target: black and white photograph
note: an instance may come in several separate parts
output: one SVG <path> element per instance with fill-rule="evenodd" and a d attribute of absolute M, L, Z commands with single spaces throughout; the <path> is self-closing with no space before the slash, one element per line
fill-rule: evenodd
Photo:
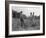
<path fill-rule="evenodd" d="M 43 24 L 44 20 L 44 17 L 43 19 L 44 12 L 43 14 L 44 10 L 44 6 L 42 5 L 45 3 L 35 3 L 31 2 L 33 3 L 26 2 L 28 3 L 24 2 L 20 2 L 22 3 L 9 3 L 8 10 L 9 15 L 7 16 L 9 16 L 8 19 L 9 19 L 8 22 L 8 32 L 9 34 L 7 35 L 21 35 L 28 34 L 26 35 L 31 34 L 35 34 L 33 35 L 37 34 L 35 35 L 39 34 L 37 35 L 42 34 L 43 34 L 44 30 L 43 27 L 44 29 L 44 22 Z"/>
<path fill-rule="evenodd" d="M 12 6 L 12 31 L 22 31 L 35 30 L 40 30 L 40 7 L 23 7 L 19 6 L 21 7 L 17 6 Z"/>

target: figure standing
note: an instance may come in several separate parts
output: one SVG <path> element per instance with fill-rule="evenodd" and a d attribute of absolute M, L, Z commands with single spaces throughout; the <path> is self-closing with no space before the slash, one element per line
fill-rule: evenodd
<path fill-rule="evenodd" d="M 24 27 L 24 21 L 22 13 L 22 10 L 20 14 L 20 15 L 21 27 Z"/>

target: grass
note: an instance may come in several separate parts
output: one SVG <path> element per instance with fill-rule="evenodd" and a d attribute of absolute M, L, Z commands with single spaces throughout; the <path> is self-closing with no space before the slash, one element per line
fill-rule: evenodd
<path fill-rule="evenodd" d="M 40 19 L 34 19 L 30 20 L 28 19 L 24 19 L 24 23 L 23 27 L 21 27 L 21 23 L 20 19 L 14 18 L 12 20 L 12 30 L 15 31 L 21 31 L 32 30 L 39 30 L 40 28 Z"/>

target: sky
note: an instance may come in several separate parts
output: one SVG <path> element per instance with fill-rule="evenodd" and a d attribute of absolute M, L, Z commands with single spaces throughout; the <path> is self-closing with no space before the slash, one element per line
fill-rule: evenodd
<path fill-rule="evenodd" d="M 30 16 L 31 11 L 33 14 L 33 11 L 35 16 L 39 16 L 40 14 L 40 8 L 38 7 L 24 7 L 16 6 L 12 6 L 12 10 L 19 12 L 22 11 L 24 13 L 21 13 L 27 16 L 27 17 Z"/>

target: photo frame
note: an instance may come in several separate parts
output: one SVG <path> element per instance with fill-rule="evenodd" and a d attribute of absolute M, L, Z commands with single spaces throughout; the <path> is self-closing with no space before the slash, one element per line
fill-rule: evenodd
<path fill-rule="evenodd" d="M 37 2 L 31 2 L 17 1 L 5 1 L 5 36 L 8 37 L 19 37 L 28 36 L 32 36 L 45 35 L 45 3 Z M 23 18 L 24 18 L 24 19 L 23 20 Z"/>

